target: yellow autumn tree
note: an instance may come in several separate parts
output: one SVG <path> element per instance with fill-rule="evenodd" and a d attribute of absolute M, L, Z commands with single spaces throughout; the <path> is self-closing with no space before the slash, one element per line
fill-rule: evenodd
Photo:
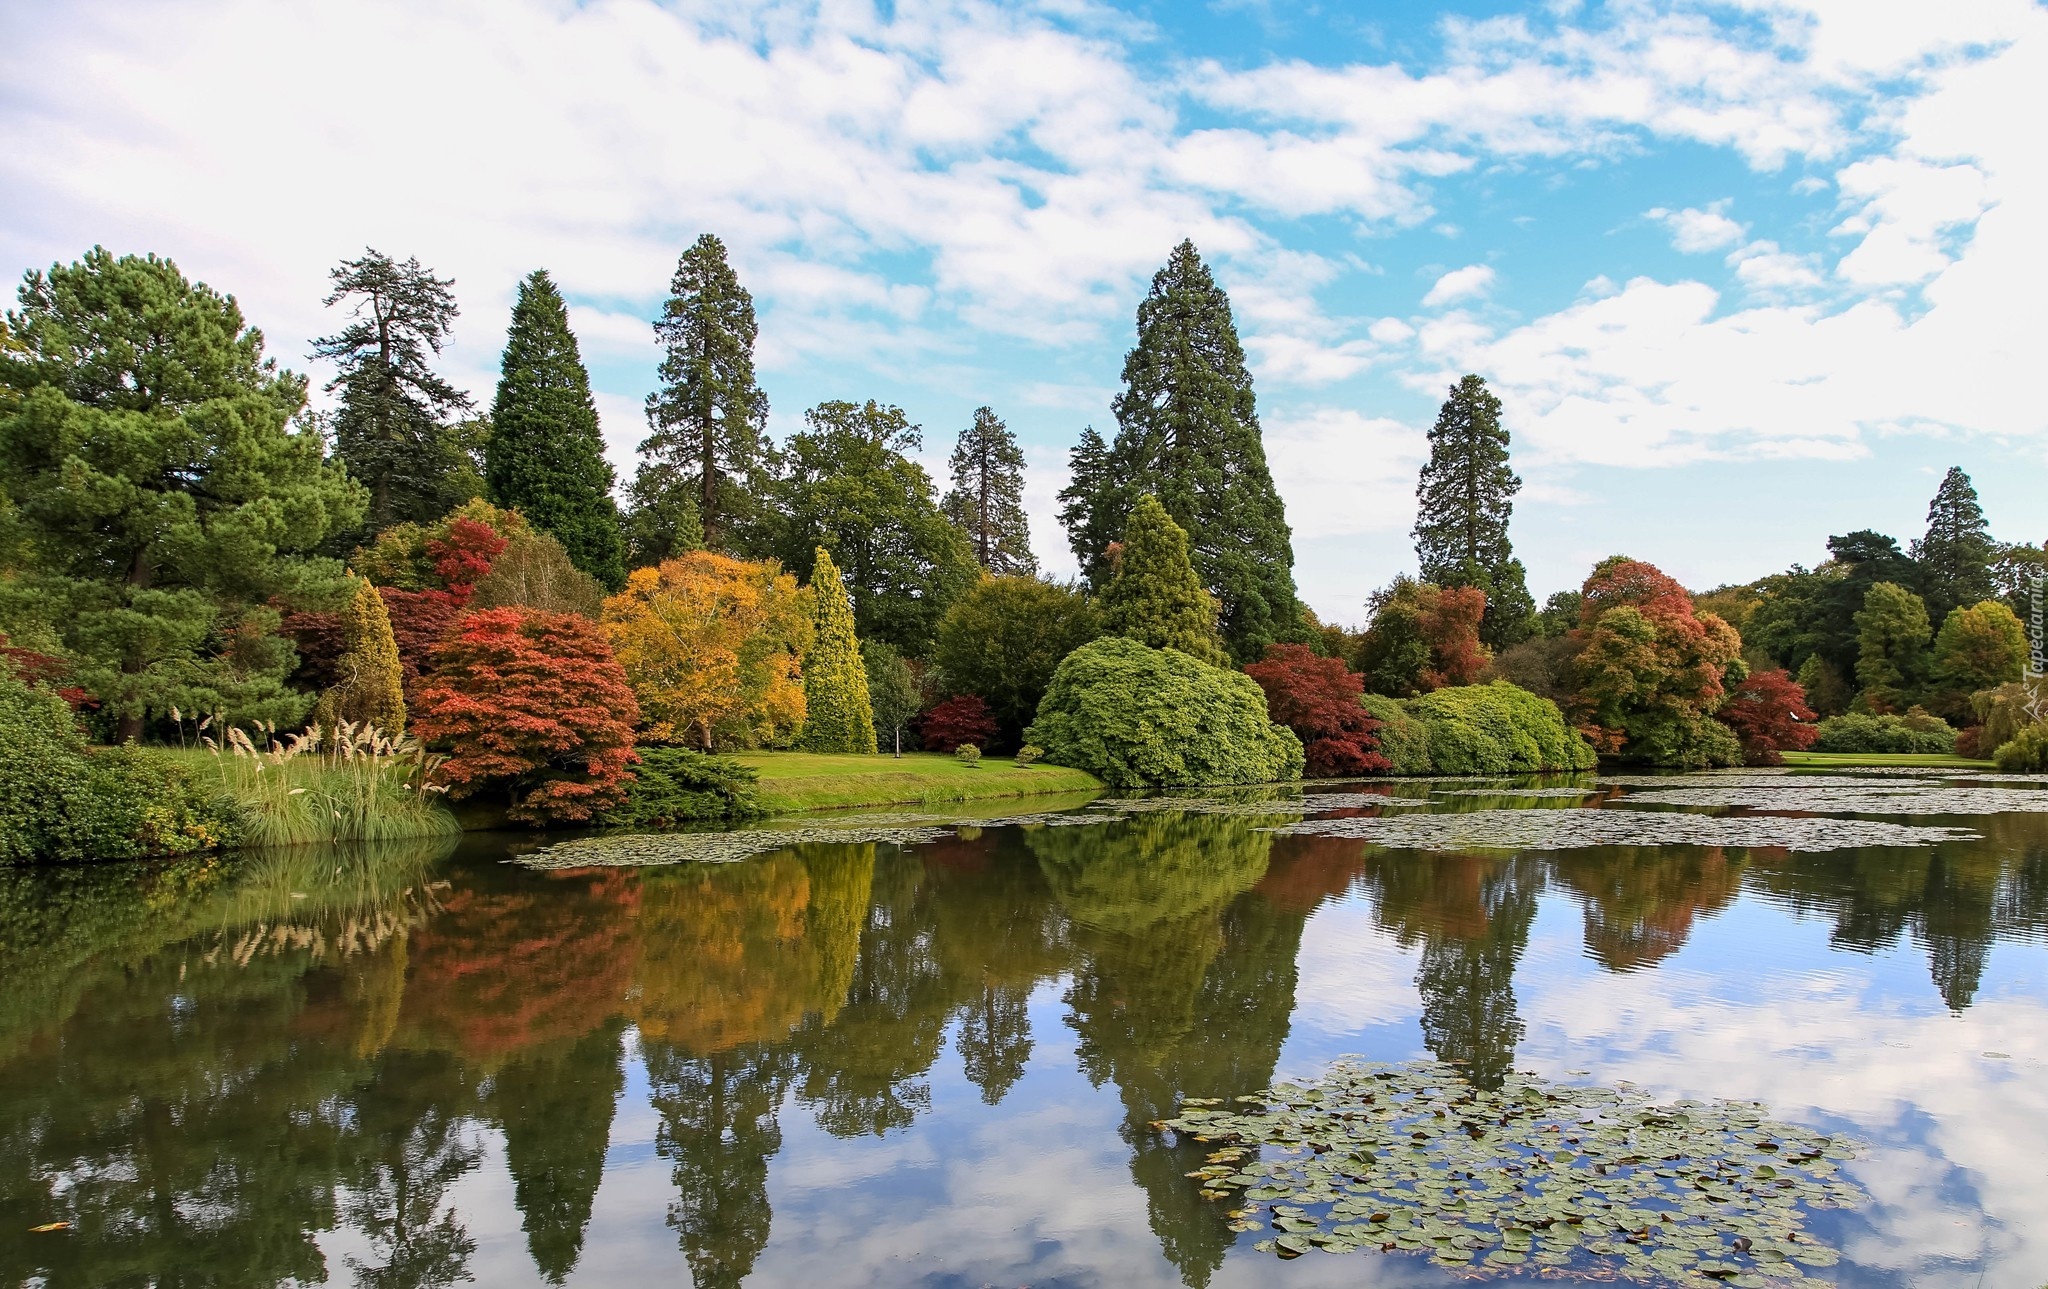
<path fill-rule="evenodd" d="M 774 561 L 752 562 L 699 550 L 632 573 L 624 589 L 605 601 L 601 619 L 647 720 L 646 742 L 686 743 L 706 749 L 761 746 L 786 739 L 802 726 L 806 712 L 801 660 L 811 641 L 810 606 L 795 580 Z"/>

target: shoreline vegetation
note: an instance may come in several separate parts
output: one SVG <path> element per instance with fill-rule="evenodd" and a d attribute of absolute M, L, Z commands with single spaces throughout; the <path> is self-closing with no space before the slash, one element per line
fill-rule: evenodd
<path fill-rule="evenodd" d="M 759 773 L 756 795 L 765 814 L 778 815 L 872 806 L 936 804 L 1041 795 L 1099 792 L 1106 788 L 1102 781 L 1082 770 L 1044 764 L 1020 765 L 991 761 L 969 764 L 953 756 L 935 753 L 906 753 L 900 758 L 884 755 L 834 754 L 771 751 L 738 753 L 732 758 Z"/>

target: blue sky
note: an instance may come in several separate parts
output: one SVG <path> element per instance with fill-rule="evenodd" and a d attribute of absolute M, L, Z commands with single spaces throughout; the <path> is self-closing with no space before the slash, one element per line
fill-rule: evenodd
<path fill-rule="evenodd" d="M 1175 241 L 1192 236 L 1232 296 L 1253 365 L 1271 460 L 1293 523 L 1303 596 L 1327 619 L 1357 621 L 1369 591 L 1412 565 L 1413 480 L 1443 386 L 1466 370 L 1487 376 L 1503 399 L 1525 485 L 1512 532 L 1540 598 L 1617 550 L 1653 561 L 1698 589 L 1824 558 L 1825 535 L 1867 525 L 1911 538 L 1942 470 L 1959 463 L 1975 477 L 1998 537 L 2048 538 L 2048 414 L 2036 386 L 2048 284 L 2048 159 L 2036 137 L 2048 61 L 2048 9 L 2020 0 L 1934 5 L 1876 0 L 1469 5 L 813 3 L 494 0 L 268 6 L 245 0 L 47 5 L 0 0 L 0 271 L 12 277 L 91 247 L 158 252 L 240 299 L 289 366 L 338 321 L 320 308 L 326 268 L 369 244 L 451 274 L 463 309 L 447 370 L 487 403 L 515 281 L 544 265 L 569 294 L 615 462 L 628 474 L 657 355 L 649 325 L 678 252 L 702 230 L 720 233 L 761 310 L 761 372 L 779 435 L 826 397 L 895 401 L 923 425 L 934 468 L 978 404 L 995 406 L 1026 445 L 1035 545 L 1051 571 L 1072 569 L 1050 501 L 1081 426 L 1105 429 L 1138 298 Z"/>

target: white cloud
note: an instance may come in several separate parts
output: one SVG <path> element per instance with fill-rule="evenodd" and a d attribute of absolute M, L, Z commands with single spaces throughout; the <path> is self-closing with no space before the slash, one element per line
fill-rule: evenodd
<path fill-rule="evenodd" d="M 1422 299 L 1423 307 L 1437 307 L 1457 301 L 1486 295 L 1496 280 L 1495 269 L 1486 265 L 1472 265 L 1447 272 L 1440 276 Z"/>
<path fill-rule="evenodd" d="M 1728 202 L 1716 202 L 1707 208 L 1689 208 L 1674 210 L 1659 207 L 1646 212 L 1648 218 L 1664 224 L 1672 230 L 1674 248 L 1687 253 L 1703 253 L 1731 245 L 1744 237 L 1747 227 L 1724 214 Z"/>

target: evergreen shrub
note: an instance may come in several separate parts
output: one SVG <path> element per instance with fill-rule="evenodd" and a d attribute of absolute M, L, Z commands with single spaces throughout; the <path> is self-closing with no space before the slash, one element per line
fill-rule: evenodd
<path fill-rule="evenodd" d="M 1999 746 L 1995 752 L 1993 758 L 1999 771 L 2013 773 L 2031 773 L 2048 772 L 2048 721 L 2025 727 L 2013 739 Z"/>
<path fill-rule="evenodd" d="M 1435 767 L 1431 756 L 1429 727 L 1409 712 L 1400 700 L 1380 694 L 1366 694 L 1360 700 L 1362 706 L 1379 724 L 1375 732 L 1379 753 L 1389 761 L 1392 775 L 1428 775 Z"/>
<path fill-rule="evenodd" d="M 756 818 L 765 813 L 755 790 L 758 772 L 734 759 L 679 747 L 645 746 L 638 749 L 639 759 L 622 804 L 600 815 L 599 822 L 608 827 L 658 829 L 698 822 L 736 822 Z"/>
<path fill-rule="evenodd" d="M 1827 753 L 1948 754 L 1956 750 L 1956 732 L 1937 718 L 1852 713 L 1822 719 L 1813 750 Z"/>
<path fill-rule="evenodd" d="M 1406 711 L 1427 728 L 1429 757 L 1434 771 L 1447 774 L 1497 774 L 1586 770 L 1597 764 L 1595 754 L 1584 738 L 1566 724 L 1556 704 L 1511 684 L 1497 681 L 1486 685 L 1452 686 L 1407 701 Z"/>

